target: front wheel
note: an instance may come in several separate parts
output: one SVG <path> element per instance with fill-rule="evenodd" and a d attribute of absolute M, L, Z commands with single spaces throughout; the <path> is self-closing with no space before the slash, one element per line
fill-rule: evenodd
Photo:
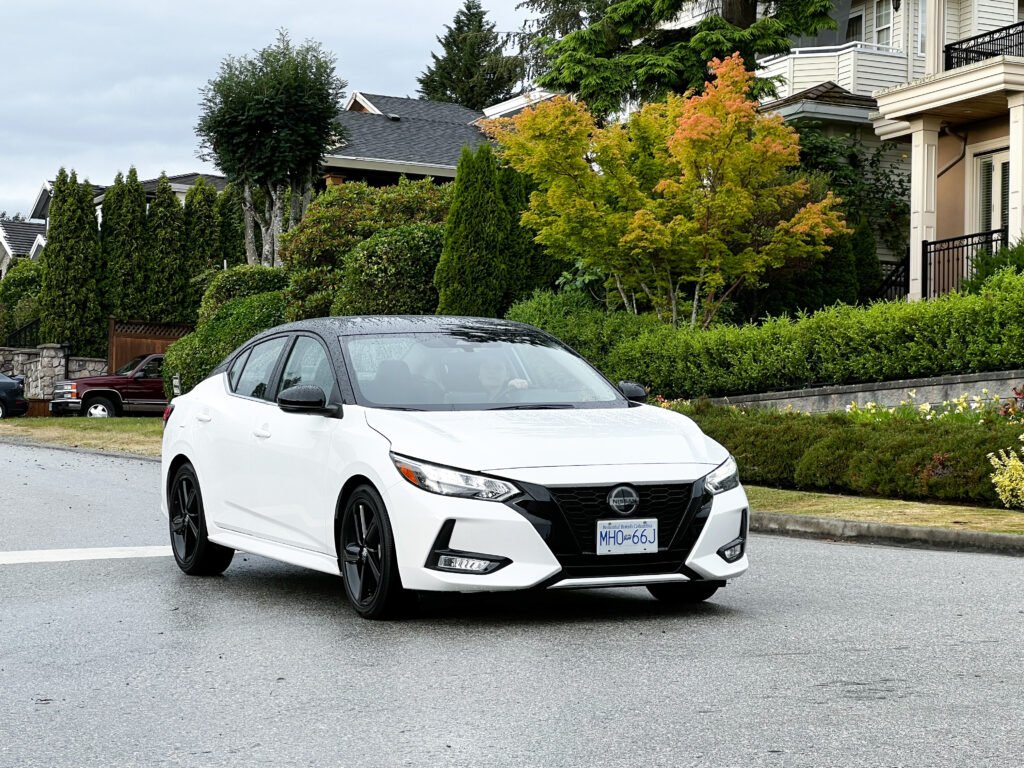
<path fill-rule="evenodd" d="M 86 416 L 92 418 L 109 418 L 117 415 L 116 407 L 109 399 L 102 397 L 94 397 L 86 402 L 82 412 Z"/>
<path fill-rule="evenodd" d="M 399 573 L 392 529 L 383 501 L 374 488 L 364 485 L 357 488 L 348 499 L 343 510 L 339 534 L 338 550 L 345 591 L 350 602 L 359 615 L 368 619 L 384 619 L 393 617 L 407 608 L 411 600 L 410 593 L 403 589 Z"/>
<path fill-rule="evenodd" d="M 235 550 L 208 541 L 203 502 L 197 476 L 191 464 L 184 464 L 177 470 L 171 483 L 168 508 L 170 535 L 174 557 L 180 569 L 187 574 L 200 576 L 221 574 L 230 564 Z"/>
<path fill-rule="evenodd" d="M 688 582 L 690 583 L 673 583 L 653 584 L 647 586 L 649 593 L 658 600 L 673 605 L 681 605 L 696 604 L 707 600 L 716 593 L 720 585 L 716 583 Z"/>

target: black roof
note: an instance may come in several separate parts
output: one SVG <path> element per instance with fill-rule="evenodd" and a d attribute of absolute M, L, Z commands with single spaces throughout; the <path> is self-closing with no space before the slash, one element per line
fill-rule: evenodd
<path fill-rule="evenodd" d="M 412 118 L 392 119 L 386 116 L 357 112 L 341 112 L 339 118 L 346 131 L 346 139 L 344 144 L 331 150 L 327 155 L 373 160 L 382 160 L 400 163 L 420 163 L 454 168 L 458 163 L 462 148 L 466 146 L 474 148 L 488 140 L 474 125 Z"/>
<path fill-rule="evenodd" d="M 420 315 L 381 315 L 377 316 L 345 316 L 318 318 L 293 322 L 271 329 L 265 333 L 288 331 L 308 330 L 327 337 L 334 336 L 447 332 L 527 332 L 540 333 L 537 329 L 522 323 L 499 319 L 458 316 Z"/>
<path fill-rule="evenodd" d="M 460 124 L 468 124 L 483 117 L 483 113 L 458 104 L 419 99 L 371 94 L 359 92 L 362 97 L 385 115 L 396 114 L 403 118 L 419 119 Z"/>
<path fill-rule="evenodd" d="M 0 220 L 0 231 L 2 231 L 3 238 L 12 250 L 12 254 L 16 256 L 23 256 L 29 254 L 37 236 L 46 234 L 46 226 L 42 223 L 23 221 Z"/>

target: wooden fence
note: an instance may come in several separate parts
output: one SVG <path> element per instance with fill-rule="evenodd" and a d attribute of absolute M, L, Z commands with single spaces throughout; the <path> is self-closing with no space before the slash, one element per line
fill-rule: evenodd
<path fill-rule="evenodd" d="M 112 372 L 139 355 L 164 352 L 172 343 L 192 331 L 190 326 L 178 324 L 167 324 L 127 321 L 117 321 L 110 318 L 108 334 L 108 370 Z"/>

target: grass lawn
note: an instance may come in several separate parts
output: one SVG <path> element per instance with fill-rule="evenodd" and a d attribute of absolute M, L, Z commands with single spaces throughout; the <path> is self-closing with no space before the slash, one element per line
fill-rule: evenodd
<path fill-rule="evenodd" d="M 127 417 L 104 419 L 77 417 L 36 417 L 6 419 L 0 422 L 0 438 L 8 437 L 64 446 L 96 449 L 158 457 L 161 453 L 162 421 L 160 417 Z"/>
<path fill-rule="evenodd" d="M 770 512 L 893 524 L 960 529 L 999 533 L 1024 534 L 1024 513 L 995 509 L 815 493 L 746 486 L 754 512 Z M 157 417 L 130 417 L 103 419 L 41 417 L 0 420 L 0 436 L 52 444 L 152 456 L 160 456 L 163 421 Z"/>

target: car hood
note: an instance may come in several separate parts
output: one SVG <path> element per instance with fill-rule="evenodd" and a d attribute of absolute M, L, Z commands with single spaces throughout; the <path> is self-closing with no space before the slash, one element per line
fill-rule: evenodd
<path fill-rule="evenodd" d="M 392 450 L 409 457 L 475 471 L 490 471 L 525 468 L 609 465 L 672 464 L 696 464 L 716 466 L 728 457 L 727 451 L 704 435 L 690 419 L 677 413 L 653 406 L 609 409 L 411 412 L 365 409 L 367 423 L 391 442 Z"/>

